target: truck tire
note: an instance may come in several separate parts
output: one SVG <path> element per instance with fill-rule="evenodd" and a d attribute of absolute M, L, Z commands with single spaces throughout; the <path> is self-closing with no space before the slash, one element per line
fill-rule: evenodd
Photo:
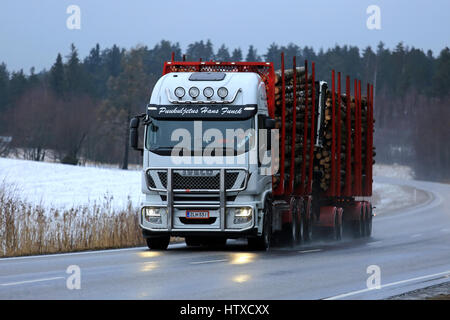
<path fill-rule="evenodd" d="M 292 246 L 298 245 L 299 244 L 303 241 L 304 235 L 304 226 L 303 215 L 304 217 L 303 208 L 303 202 L 299 201 L 296 201 L 296 203 L 292 211 L 292 221 L 291 225 L 290 242 Z"/>
<path fill-rule="evenodd" d="M 162 237 L 158 237 L 146 238 L 146 242 L 149 249 L 154 250 L 166 250 L 170 242 L 170 236 L 160 236 Z"/>
<path fill-rule="evenodd" d="M 338 241 L 342 239 L 343 233 L 343 223 L 342 218 L 338 213 L 338 211 L 336 211 L 335 219 L 334 234 L 334 240 Z"/>
<path fill-rule="evenodd" d="M 361 212 L 358 220 L 353 221 L 353 235 L 355 238 L 359 238 L 364 237 L 365 233 L 365 222 L 363 210 L 361 207 Z"/>
<path fill-rule="evenodd" d="M 306 203 L 306 204 L 303 217 L 304 231 L 304 241 L 307 242 L 311 242 L 313 238 L 313 216 L 312 207 L 311 203 L 307 202 Z"/>
<path fill-rule="evenodd" d="M 366 212 L 365 227 L 365 236 L 367 237 L 371 237 L 372 231 L 372 208 L 371 204 L 368 204 L 366 208 Z"/>
<path fill-rule="evenodd" d="M 263 231 L 261 236 L 254 237 L 252 238 L 248 238 L 248 245 L 251 249 L 264 251 L 269 249 L 271 244 L 272 236 L 272 205 L 270 201 L 266 202 L 264 210 Z"/>

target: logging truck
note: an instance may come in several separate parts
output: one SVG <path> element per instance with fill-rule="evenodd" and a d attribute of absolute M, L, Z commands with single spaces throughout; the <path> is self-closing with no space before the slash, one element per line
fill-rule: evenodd
<path fill-rule="evenodd" d="M 372 228 L 372 206 L 370 202 L 372 191 L 373 137 L 373 86 L 368 83 L 365 97 L 361 93 L 361 81 L 341 78 L 341 74 L 332 70 L 330 83 L 315 79 L 315 64 L 305 61 L 304 66 L 298 67 L 294 56 L 291 66 L 287 67 L 282 53 L 280 70 L 275 71 L 272 62 L 257 62 L 173 61 L 165 62 L 162 76 L 155 85 L 145 112 L 130 120 L 130 146 L 144 155 L 141 186 L 144 197 L 141 207 L 139 219 L 143 235 L 150 249 L 167 249 L 171 236 L 184 237 L 188 246 L 209 245 L 224 245 L 228 239 L 247 238 L 250 248 L 266 250 L 277 235 L 282 234 L 294 245 L 313 240 L 316 233 L 325 233 L 337 240 L 347 231 L 356 237 L 370 236 Z"/>

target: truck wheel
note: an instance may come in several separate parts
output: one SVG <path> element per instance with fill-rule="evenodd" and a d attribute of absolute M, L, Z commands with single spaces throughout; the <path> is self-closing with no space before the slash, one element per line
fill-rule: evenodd
<path fill-rule="evenodd" d="M 201 245 L 201 239 L 199 237 L 195 237 L 189 236 L 190 237 L 185 237 L 185 242 L 188 247 L 199 246 Z"/>
<path fill-rule="evenodd" d="M 263 230 L 262 235 L 252 238 L 248 238 L 248 244 L 251 249 L 258 250 L 268 250 L 270 246 L 272 237 L 272 210 L 271 206 L 272 206 L 270 202 L 266 202 L 264 210 Z"/>
<path fill-rule="evenodd" d="M 304 241 L 307 242 L 311 242 L 313 238 L 313 214 L 311 204 L 307 204 L 307 208 L 304 212 L 303 218 L 304 232 Z"/>
<path fill-rule="evenodd" d="M 302 202 L 297 202 L 292 211 L 292 217 L 291 230 L 290 241 L 292 246 L 297 245 L 301 243 L 303 239 L 304 235 L 303 211 L 303 206 Z"/>
<path fill-rule="evenodd" d="M 363 212 L 361 212 L 358 220 L 354 221 L 353 222 L 353 234 L 355 238 L 357 238 L 364 237 L 365 231 L 365 221 L 364 217 Z M 362 208 L 361 210 L 363 210 Z"/>
<path fill-rule="evenodd" d="M 334 235 L 334 240 L 336 240 L 338 241 L 342 239 L 343 231 L 343 225 L 342 220 L 339 215 L 337 210 L 336 213 L 335 218 Z"/>
<path fill-rule="evenodd" d="M 146 238 L 146 242 L 149 249 L 154 250 L 166 250 L 169 244 L 170 240 L 170 236 L 160 236 L 162 237 L 158 237 Z"/>
<path fill-rule="evenodd" d="M 361 214 L 361 221 L 360 226 L 361 232 L 361 237 L 365 237 L 366 235 L 366 227 L 367 229 L 366 222 L 366 211 L 364 207 L 362 208 L 363 212 Z"/>
<path fill-rule="evenodd" d="M 365 228 L 365 235 L 366 237 L 370 237 L 372 233 L 372 206 L 369 204 L 368 203 L 366 210 Z"/>

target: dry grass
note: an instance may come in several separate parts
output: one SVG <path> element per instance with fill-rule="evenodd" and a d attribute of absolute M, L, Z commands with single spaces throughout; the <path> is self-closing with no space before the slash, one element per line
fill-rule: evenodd
<path fill-rule="evenodd" d="M 426 299 L 428 300 L 449 300 L 450 302 L 450 295 L 442 294 L 440 295 L 429 298 Z"/>
<path fill-rule="evenodd" d="M 81 206 L 68 209 L 62 209 L 48 208 L 41 205 L 33 205 L 19 199 L 4 183 L 0 188 L 0 257 L 55 253 L 63 252 L 136 246 L 144 244 L 139 225 L 137 209 L 133 208 L 130 201 L 126 210 L 117 211 L 111 208 L 111 201 L 106 200 L 104 205 Z"/>

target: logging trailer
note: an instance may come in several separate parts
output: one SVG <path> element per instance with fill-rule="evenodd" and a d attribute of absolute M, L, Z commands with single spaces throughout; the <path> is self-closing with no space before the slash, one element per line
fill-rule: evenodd
<path fill-rule="evenodd" d="M 273 62 L 250 62 L 174 61 L 174 57 L 164 64 L 163 74 L 154 87 L 146 112 L 130 120 L 130 145 L 143 154 L 142 190 L 145 196 L 140 212 L 140 227 L 150 249 L 166 249 L 172 236 L 184 237 L 188 246 L 207 245 L 224 245 L 230 238 L 247 238 L 250 247 L 262 250 L 269 248 L 274 236 L 281 233 L 294 245 L 311 241 L 319 231 L 339 240 L 347 230 L 355 237 L 371 236 L 373 212 L 371 206 L 373 150 L 373 85 L 367 84 L 366 97 L 361 96 L 361 81 L 355 80 L 352 86 L 347 75 L 344 88 L 341 84 L 341 74 L 332 70 L 331 84 L 315 79 L 315 62 L 297 68 L 295 56 L 289 69 L 285 69 L 284 54 L 281 58 L 281 70 L 275 72 Z M 139 144 L 139 137 L 142 127 L 144 132 L 143 142 Z"/>

